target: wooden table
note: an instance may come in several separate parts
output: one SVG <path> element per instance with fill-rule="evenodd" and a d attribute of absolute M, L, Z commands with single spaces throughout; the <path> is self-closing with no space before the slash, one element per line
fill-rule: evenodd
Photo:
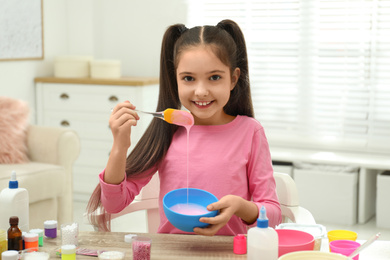
<path fill-rule="evenodd" d="M 233 253 L 233 236 L 219 236 L 209 237 L 194 235 L 155 234 L 140 234 L 134 233 L 140 236 L 145 236 L 152 239 L 151 254 L 151 259 L 246 259 L 246 255 L 237 255 Z M 79 234 L 79 248 L 98 249 L 115 250 L 126 249 L 126 259 L 132 259 L 132 255 L 131 244 L 124 241 L 124 236 L 129 233 L 115 232 L 102 232 L 86 231 Z M 58 237 L 54 239 L 44 239 L 44 245 L 43 250 L 50 252 L 50 259 L 58 259 L 55 251 L 59 249 L 61 245 L 61 239 Z M 77 260 L 84 259 L 94 259 L 89 256 L 77 255 Z"/>
<path fill-rule="evenodd" d="M 136 235 L 150 237 L 152 241 L 151 259 L 242 259 L 246 259 L 247 255 L 237 255 L 233 253 L 233 237 L 229 236 L 219 236 L 209 237 L 194 235 L 153 234 L 145 234 L 135 233 Z M 132 255 L 131 244 L 124 241 L 124 236 L 128 233 L 118 232 L 102 232 L 86 231 L 79 234 L 79 248 L 95 249 L 116 250 L 125 249 L 126 253 L 125 259 L 132 259 Z M 360 254 L 359 260 L 383 260 L 390 259 L 390 241 L 377 240 Z M 44 238 L 44 251 L 50 252 L 50 259 L 59 259 L 55 252 L 61 247 L 61 239 L 58 237 L 54 239 Z M 328 251 L 327 239 L 324 239 L 321 247 L 321 251 Z M 77 260 L 84 259 L 97 259 L 89 256 L 77 255 Z"/>

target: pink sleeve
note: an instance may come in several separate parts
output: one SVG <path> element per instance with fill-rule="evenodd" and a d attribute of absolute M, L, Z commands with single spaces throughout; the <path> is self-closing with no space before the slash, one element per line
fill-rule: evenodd
<path fill-rule="evenodd" d="M 152 172 L 152 168 L 148 172 L 144 172 L 146 177 L 142 178 L 132 179 L 125 178 L 120 184 L 109 184 L 104 182 L 104 178 L 105 170 L 99 174 L 99 180 L 101 188 L 101 201 L 103 206 L 107 212 L 112 213 L 117 213 L 121 211 L 134 200 L 135 196 L 139 194 L 141 190 L 152 178 L 153 174 L 148 174 Z"/>
<path fill-rule="evenodd" d="M 282 218 L 281 215 L 280 203 L 279 203 L 276 191 L 276 184 L 273 175 L 272 161 L 267 140 L 263 128 L 255 133 L 252 145 L 252 152 L 250 160 L 248 164 L 248 169 L 249 187 L 252 197 L 253 202 L 257 205 L 259 212 L 263 204 L 266 209 L 267 216 L 269 220 L 269 226 L 274 227 L 281 223 Z M 256 221 L 255 223 L 252 225 L 256 225 Z"/>

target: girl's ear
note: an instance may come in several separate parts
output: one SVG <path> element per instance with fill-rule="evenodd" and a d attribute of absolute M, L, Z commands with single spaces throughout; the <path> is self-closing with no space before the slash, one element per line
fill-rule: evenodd
<path fill-rule="evenodd" d="M 240 70 L 237 66 L 237 69 L 236 67 L 232 74 L 231 82 L 231 86 L 230 90 L 233 90 L 237 83 L 239 79 L 240 75 Z"/>

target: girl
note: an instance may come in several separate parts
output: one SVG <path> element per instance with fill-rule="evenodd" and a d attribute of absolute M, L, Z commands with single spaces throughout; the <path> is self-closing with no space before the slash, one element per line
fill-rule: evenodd
<path fill-rule="evenodd" d="M 189 29 L 179 23 L 168 28 L 162 42 L 160 73 L 160 88 L 157 111 L 173 108 L 179 109 L 183 106 L 193 114 L 195 125 L 190 129 L 189 166 L 189 187 L 203 189 L 214 194 L 220 200 L 208 206 L 208 210 L 219 210 L 220 214 L 212 218 L 201 218 L 200 221 L 211 224 L 206 228 L 195 228 L 194 233 L 204 235 L 235 235 L 241 233 L 246 233 L 248 225 L 255 225 L 262 204 L 266 207 L 270 227 L 281 223 L 281 212 L 275 189 L 275 183 L 269 149 L 263 128 L 254 116 L 250 92 L 246 47 L 243 35 L 238 25 L 230 20 L 223 20 L 216 26 L 206 26 Z M 131 127 L 136 126 L 139 117 L 132 102 L 127 101 L 117 105 L 113 110 L 109 120 L 114 139 L 112 148 L 106 168 L 99 176 L 100 183 L 94 192 L 88 205 L 89 214 L 100 207 L 109 213 L 117 213 L 126 207 L 149 181 L 154 173 L 158 172 L 160 180 L 160 220 L 159 233 L 186 233 L 173 227 L 166 218 L 162 206 L 162 199 L 166 193 L 174 189 L 187 187 L 187 132 L 185 128 L 169 124 L 159 119 L 153 119 L 150 125 L 126 160 L 127 151 L 130 146 Z M 91 219 L 92 223 L 105 227 L 108 219 Z"/>

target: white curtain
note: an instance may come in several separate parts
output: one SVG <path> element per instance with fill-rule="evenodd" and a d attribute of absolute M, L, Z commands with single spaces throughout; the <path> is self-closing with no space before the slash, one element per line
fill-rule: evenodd
<path fill-rule="evenodd" d="M 383 153 L 390 153 L 390 0 L 262 0 L 236 0 L 197 0 L 188 2 L 188 26 L 210 24 L 214 25 L 224 19 L 232 19 L 240 25 L 246 38 L 249 58 L 252 95 L 256 117 L 264 126 L 271 146 L 308 148 Z"/>

